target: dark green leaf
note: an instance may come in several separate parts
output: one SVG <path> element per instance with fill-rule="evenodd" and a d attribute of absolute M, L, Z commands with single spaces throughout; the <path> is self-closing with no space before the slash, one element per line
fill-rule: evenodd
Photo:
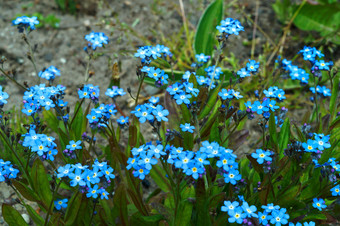
<path fill-rule="evenodd" d="M 73 224 L 76 219 L 78 215 L 79 210 L 83 199 L 83 194 L 78 191 L 76 193 L 75 192 L 69 202 L 64 219 L 66 223 L 66 225 L 73 225 Z"/>
<path fill-rule="evenodd" d="M 9 226 L 28 225 L 22 217 L 20 213 L 15 209 L 11 206 L 7 204 L 3 203 L 2 206 L 2 214 L 4 219 L 8 224 Z"/>
<path fill-rule="evenodd" d="M 34 186 L 35 191 L 37 192 L 40 198 L 40 201 L 44 203 L 46 207 L 49 206 L 50 203 L 52 199 L 52 194 L 50 186 L 45 168 L 42 162 L 38 157 L 33 164 L 32 171 L 32 175 L 31 175 L 33 180 Z"/>
<path fill-rule="evenodd" d="M 278 139 L 279 147 L 279 158 L 281 159 L 284 155 L 284 149 L 287 148 L 288 142 L 289 144 L 290 134 L 290 123 L 289 118 L 286 118 L 281 128 L 281 130 L 279 134 L 279 141 Z"/>
<path fill-rule="evenodd" d="M 12 182 L 13 184 L 23 197 L 30 201 L 38 201 L 39 199 L 39 198 L 36 193 L 23 183 L 19 181 L 15 181 L 15 180 Z"/>
<path fill-rule="evenodd" d="M 195 37 L 194 47 L 196 54 L 204 53 L 206 55 L 211 55 L 213 51 L 216 30 L 216 26 L 219 24 L 222 19 L 223 13 L 223 0 L 214 0 L 208 7 L 205 11 L 200 19 L 196 32 Z"/>
<path fill-rule="evenodd" d="M 169 192 L 171 189 L 171 187 L 169 183 L 168 184 L 168 179 L 166 178 L 166 174 L 163 169 L 159 166 L 158 165 L 154 165 L 151 170 L 150 173 L 150 175 L 154 181 L 158 186 L 160 188 L 165 192 Z"/>
<path fill-rule="evenodd" d="M 213 89 L 209 96 L 210 96 L 202 111 L 200 113 L 198 117 L 199 120 L 203 119 L 206 116 L 211 112 L 211 110 L 215 105 L 217 101 L 219 91 L 220 93 L 221 84 L 219 84 L 219 86 Z"/>
<path fill-rule="evenodd" d="M 333 81 L 333 87 L 330 102 L 330 109 L 331 119 L 335 118 L 336 114 L 337 108 L 336 109 L 338 99 L 339 91 L 339 76 L 335 76 L 334 80 Z"/>
<path fill-rule="evenodd" d="M 122 225 L 128 225 L 128 219 L 127 200 L 127 194 L 123 183 L 122 183 L 116 188 L 115 193 L 113 200 L 115 207 L 118 207 L 119 211 L 119 218 Z"/>

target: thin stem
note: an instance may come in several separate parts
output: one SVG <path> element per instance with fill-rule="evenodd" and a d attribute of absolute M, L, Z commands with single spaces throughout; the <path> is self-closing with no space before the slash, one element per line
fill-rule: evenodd
<path fill-rule="evenodd" d="M 96 201 L 95 201 L 92 213 L 91 218 L 89 224 L 89 226 L 91 226 L 92 221 L 94 216 L 95 209 L 98 202 L 97 198 Z"/>
<path fill-rule="evenodd" d="M 317 89 L 316 91 L 317 87 L 317 79 L 316 81 L 315 76 L 313 76 L 314 80 L 314 86 L 315 90 L 314 95 L 315 100 L 314 101 L 315 105 L 315 109 L 317 116 L 316 114 L 317 126 L 319 125 L 319 120 L 320 122 L 319 117 L 318 107 L 317 94 Z"/>
<path fill-rule="evenodd" d="M 259 0 L 256 0 L 255 17 L 254 25 L 253 30 L 252 38 L 251 55 L 251 59 L 255 58 L 254 57 L 256 42 L 256 31 L 258 20 L 258 14 L 259 4 Z"/>
<path fill-rule="evenodd" d="M 217 59 L 215 63 L 214 70 L 211 80 L 208 90 L 208 93 L 211 89 L 211 87 L 215 79 L 215 76 L 216 68 L 219 63 L 221 57 L 220 56 L 222 49 L 221 47 L 224 45 L 222 44 L 220 48 L 218 50 Z"/>
<path fill-rule="evenodd" d="M 44 226 L 46 226 L 48 223 L 48 219 L 51 212 L 51 210 L 54 200 L 59 188 L 62 181 L 63 180 L 60 180 L 55 189 L 53 192 L 52 198 L 49 206 L 47 214 L 45 218 L 45 221 Z"/>
<path fill-rule="evenodd" d="M 1 67 L 0 70 L 3 74 L 3 75 L 9 79 L 13 82 L 18 86 L 26 91 L 28 90 L 28 89 L 19 83 L 13 78 L 8 75 Z"/>
<path fill-rule="evenodd" d="M 24 40 L 28 46 L 29 48 L 30 56 L 29 58 L 32 63 L 36 73 L 36 75 L 38 78 L 38 83 L 40 83 L 40 77 L 38 76 L 38 72 L 35 62 L 34 52 L 32 47 L 28 39 L 28 34 L 27 34 L 25 35 L 24 36 Z"/>
<path fill-rule="evenodd" d="M 87 83 L 87 82 L 89 78 L 89 69 L 91 57 L 89 53 L 87 63 L 84 76 L 85 83 Z"/>

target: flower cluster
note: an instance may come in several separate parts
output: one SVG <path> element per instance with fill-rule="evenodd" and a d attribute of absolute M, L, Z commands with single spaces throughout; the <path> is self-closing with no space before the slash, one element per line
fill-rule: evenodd
<path fill-rule="evenodd" d="M 96 50 L 97 47 L 103 47 L 104 44 L 108 44 L 109 40 L 109 38 L 102 32 L 93 32 L 93 30 L 90 34 L 86 35 L 85 36 L 85 40 L 89 41 L 88 42 L 88 47 L 92 47 L 93 50 Z M 87 49 L 87 47 L 85 47 L 85 52 Z"/>
<path fill-rule="evenodd" d="M 2 91 L 3 88 L 0 84 L 0 107 L 1 107 L 5 104 L 7 104 L 7 100 L 5 99 L 8 99 L 9 95 L 5 92 Z"/>
<path fill-rule="evenodd" d="M 159 143 L 161 142 L 157 142 L 156 146 L 154 145 L 150 142 L 137 148 L 136 147 L 131 150 L 131 152 L 133 156 L 132 158 L 130 157 L 127 162 L 128 164 L 126 168 L 129 170 L 133 167 L 133 174 L 134 176 L 140 178 L 138 179 L 144 180 L 145 176 L 149 174 L 151 169 L 152 169 L 152 165 L 153 165 L 157 164 L 158 160 L 157 159 L 161 156 L 166 154 L 163 149 L 163 146 Z"/>
<path fill-rule="evenodd" d="M 141 59 L 142 64 L 150 64 L 152 59 L 153 61 L 159 57 L 173 56 L 172 55 L 172 54 L 169 49 L 169 48 L 162 45 L 157 45 L 155 46 L 144 46 L 140 47 L 134 55 L 136 57 Z"/>
<path fill-rule="evenodd" d="M 27 29 L 28 27 L 32 30 L 35 30 L 35 25 L 39 24 L 39 22 L 36 16 L 30 17 L 24 16 L 20 16 L 22 17 L 17 17 L 13 22 L 12 21 L 13 25 L 18 25 L 19 32 L 23 32 L 23 29 Z"/>
<path fill-rule="evenodd" d="M 88 165 L 84 165 L 84 166 L 79 163 L 75 164 L 68 164 L 64 166 L 60 166 L 57 170 L 56 174 L 59 179 L 66 178 L 70 180 L 70 186 L 74 187 L 79 185 L 79 189 L 82 193 L 86 192 L 86 196 L 89 198 L 91 197 L 95 199 L 99 197 L 99 195 L 101 199 L 108 199 L 108 193 L 105 189 L 110 185 L 111 181 L 115 176 L 113 173 L 113 168 L 106 163 L 108 162 L 100 162 L 96 159 L 92 165 L 91 170 Z M 102 183 L 101 187 L 98 186 Z"/>
<path fill-rule="evenodd" d="M 240 35 L 239 34 L 240 31 L 244 31 L 244 29 L 240 22 L 231 18 L 227 18 L 223 20 L 222 20 L 220 25 L 216 27 L 217 30 L 225 36 L 227 37 L 232 34 L 236 35 Z"/>
<path fill-rule="evenodd" d="M 317 60 L 317 58 L 321 58 L 325 55 L 314 47 L 303 46 L 305 47 L 303 49 L 298 52 L 303 55 L 303 59 L 307 61 L 309 61 L 313 64 L 312 68 L 312 72 L 315 76 L 315 72 L 321 70 L 330 70 L 330 68 L 333 64 L 333 62 L 332 61 L 328 62 L 326 62 L 323 60 Z"/>
<path fill-rule="evenodd" d="M 115 109 L 115 105 L 111 104 L 106 104 L 108 105 L 102 104 L 101 104 L 96 108 L 91 109 L 91 112 L 86 117 L 89 121 L 90 127 L 93 128 L 107 127 L 108 120 L 109 120 L 111 116 L 115 114 L 118 111 Z"/>
<path fill-rule="evenodd" d="M 55 76 L 59 76 L 61 75 L 60 73 L 60 69 L 59 71 L 56 67 L 52 66 L 51 66 L 46 69 L 43 69 L 45 70 L 39 72 L 38 75 L 38 76 L 47 80 L 52 81 L 55 79 Z"/>
<path fill-rule="evenodd" d="M 55 138 L 48 136 L 44 134 L 38 134 L 35 129 L 37 129 L 35 125 L 31 124 L 30 128 L 28 132 L 29 133 L 24 134 L 24 140 L 22 144 L 25 148 L 26 147 L 30 148 L 32 152 L 37 153 L 40 158 L 44 160 L 49 160 L 53 161 L 55 156 L 58 152 L 56 143 L 54 143 Z"/>
<path fill-rule="evenodd" d="M 237 75 L 241 76 L 239 77 L 241 78 L 248 77 L 252 75 L 254 75 L 258 72 L 259 66 L 259 62 L 257 62 L 254 60 L 249 60 L 249 61 L 246 66 L 245 68 L 241 68 L 238 72 L 237 70 Z"/>
<path fill-rule="evenodd" d="M 255 101 L 253 104 L 249 101 L 245 103 L 246 107 L 247 107 L 247 111 L 255 112 L 259 115 L 264 114 L 262 115 L 266 118 L 269 118 L 270 114 L 270 111 L 274 112 L 275 110 L 279 108 L 280 107 L 276 105 L 275 106 L 276 102 L 275 100 L 271 100 L 267 98 L 264 98 L 262 103 L 259 101 Z"/>
<path fill-rule="evenodd" d="M 289 75 L 292 80 L 299 80 L 301 84 L 308 84 L 309 76 L 309 75 L 304 69 L 300 68 L 297 66 L 292 64 L 292 62 L 285 59 L 283 59 L 281 63 L 284 70 L 288 71 Z"/>
<path fill-rule="evenodd" d="M 199 92 L 199 89 L 195 88 L 194 87 L 193 83 L 187 82 L 183 82 L 183 84 L 178 82 L 170 86 L 168 86 L 166 90 L 176 102 L 179 105 L 184 104 L 190 104 L 190 100 L 192 97 L 193 96 L 197 97 Z"/>
<path fill-rule="evenodd" d="M 307 140 L 307 143 L 302 143 L 302 147 L 303 147 L 305 152 L 322 153 L 323 150 L 331 147 L 330 143 L 329 142 L 330 136 L 328 135 L 320 134 L 316 134 L 315 132 L 314 136 L 314 140 L 310 139 Z"/>
<path fill-rule="evenodd" d="M 205 82 L 200 81 L 202 82 L 200 83 L 207 83 L 205 84 L 210 85 L 210 79 L 214 79 L 213 78 L 216 80 L 220 79 L 220 75 L 222 75 L 223 74 L 222 69 L 222 68 L 215 66 L 217 67 L 213 66 L 209 66 L 211 67 L 208 67 L 204 69 L 207 74 L 207 78 L 208 77 Z M 199 76 L 200 79 L 203 76 Z M 202 85 L 204 84 L 199 84 Z"/>
<path fill-rule="evenodd" d="M 226 100 L 239 99 L 243 97 L 244 96 L 240 95 L 240 92 L 236 92 L 234 89 L 230 89 L 226 90 L 227 89 L 223 89 L 217 94 L 223 99 L 221 100 Z"/>
<path fill-rule="evenodd" d="M 283 95 L 285 95 L 285 93 L 283 89 L 279 89 L 278 87 L 274 86 L 273 87 L 269 87 L 268 90 L 264 90 L 263 92 L 267 98 L 274 98 L 278 100 L 279 101 L 285 100 L 287 98 Z"/>
<path fill-rule="evenodd" d="M 142 105 L 137 105 L 135 109 L 136 110 L 131 111 L 131 113 L 135 115 L 139 120 L 141 123 L 145 123 L 147 120 L 152 126 L 155 120 L 158 122 L 164 121 L 168 121 L 167 115 L 168 117 L 169 113 L 170 112 L 161 105 L 154 105 L 154 104 L 150 102 L 151 103 L 146 103 Z"/>
<path fill-rule="evenodd" d="M 6 161 L 6 162 L 2 159 L 0 159 L 0 182 L 2 182 L 7 181 L 7 180 L 16 178 L 18 173 L 19 173 L 19 170 L 14 168 L 10 161 Z"/>
<path fill-rule="evenodd" d="M 87 84 L 89 85 L 85 85 L 77 91 L 80 99 L 86 98 L 84 99 L 90 99 L 96 104 L 98 102 L 99 98 L 99 93 L 100 91 L 98 86 L 94 86 L 91 84 Z"/>
<path fill-rule="evenodd" d="M 161 86 L 165 84 L 168 84 L 168 76 L 162 69 L 153 67 L 145 66 L 141 69 L 141 72 L 143 72 L 147 74 L 145 75 L 155 80 L 155 84 L 158 86 Z"/>
<path fill-rule="evenodd" d="M 55 103 L 59 103 L 63 98 L 65 94 L 64 91 L 67 88 L 61 85 L 57 85 L 56 87 L 51 86 L 46 88 L 45 84 L 40 84 L 39 86 L 37 85 L 33 87 L 30 87 L 29 90 L 25 92 L 23 97 L 24 101 L 24 107 L 22 110 L 22 112 L 29 116 L 43 109 L 41 108 L 44 107 L 46 111 L 47 110 L 48 110 L 55 107 Z"/>
<path fill-rule="evenodd" d="M 289 215 L 285 212 L 288 211 L 284 208 L 281 208 L 277 205 L 275 206 L 271 203 L 267 205 L 262 205 L 263 212 L 256 213 L 257 209 L 254 205 L 250 206 L 246 201 L 242 200 L 242 205 L 236 201 L 230 202 L 232 201 L 224 201 L 224 205 L 221 207 L 221 211 L 227 212 L 229 216 L 228 221 L 231 223 L 246 224 L 251 221 L 251 218 L 258 218 L 260 225 L 269 225 L 269 223 L 273 224 L 278 226 L 288 224 Z"/>
<path fill-rule="evenodd" d="M 113 98 L 117 97 L 118 96 L 122 96 L 126 94 L 123 89 L 116 86 L 112 86 L 112 88 L 108 88 L 106 92 L 105 91 L 105 95 L 110 97 Z"/>
<path fill-rule="evenodd" d="M 318 96 L 322 97 L 320 96 L 326 97 L 331 96 L 331 92 L 329 88 L 328 90 L 328 88 L 324 86 L 319 86 L 319 84 L 316 88 L 316 89 L 314 88 L 316 87 L 310 87 L 310 90 L 314 95 L 316 90 L 316 92 L 317 92 Z"/>

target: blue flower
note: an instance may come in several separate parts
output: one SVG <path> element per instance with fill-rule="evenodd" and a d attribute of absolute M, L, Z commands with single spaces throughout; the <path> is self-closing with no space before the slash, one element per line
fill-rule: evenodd
<path fill-rule="evenodd" d="M 267 225 L 268 223 L 272 217 L 270 214 L 269 216 L 267 212 L 263 212 L 262 214 L 262 212 L 258 212 L 258 215 L 259 223 L 263 225 Z"/>
<path fill-rule="evenodd" d="M 58 210 L 60 210 L 62 208 L 66 208 L 68 204 L 67 205 L 68 199 L 58 199 L 54 201 L 55 208 Z"/>
<path fill-rule="evenodd" d="M 177 83 L 173 84 L 172 86 L 170 86 L 166 89 L 170 95 L 173 95 L 178 94 L 184 91 L 182 90 L 183 86 L 183 85 L 179 83 Z"/>
<path fill-rule="evenodd" d="M 221 207 L 221 211 L 226 212 L 228 212 L 229 216 L 230 214 L 230 213 L 236 209 L 237 206 L 238 208 L 239 204 L 237 201 L 230 202 L 232 201 L 224 201 L 224 206 Z"/>
<path fill-rule="evenodd" d="M 257 72 L 257 71 L 259 67 L 259 63 L 254 60 L 249 60 L 249 63 L 247 63 L 247 71 L 252 72 Z"/>
<path fill-rule="evenodd" d="M 340 185 L 338 185 L 334 187 L 330 190 L 332 192 L 332 196 L 340 196 Z"/>
<path fill-rule="evenodd" d="M 257 219 L 258 215 L 255 213 L 257 209 L 254 205 L 250 206 L 249 205 L 247 202 L 243 202 L 242 208 L 247 216 L 248 217 L 256 217 Z"/>
<path fill-rule="evenodd" d="M 290 215 L 286 214 L 286 209 L 284 208 L 279 209 L 281 210 L 276 210 L 272 211 L 272 217 L 270 221 L 271 224 L 275 224 L 277 226 L 281 226 L 281 224 L 284 225 L 288 223 L 289 216 Z"/>
<path fill-rule="evenodd" d="M 259 101 L 255 101 L 253 105 L 252 103 L 251 110 L 253 111 L 260 115 L 261 114 L 264 112 L 270 111 L 269 110 L 269 108 L 260 102 Z"/>
<path fill-rule="evenodd" d="M 195 56 L 197 60 L 197 62 L 203 62 L 203 63 L 207 62 L 210 58 L 210 56 L 207 56 L 202 53 L 200 54 L 196 54 Z"/>
<path fill-rule="evenodd" d="M 196 98 L 198 95 L 199 91 L 200 90 L 193 87 L 194 85 L 191 83 L 186 82 L 185 84 L 184 82 L 184 86 L 186 90 L 185 91 L 189 94 L 191 94 L 195 96 Z"/>
<path fill-rule="evenodd" d="M 150 171 L 143 166 L 145 165 L 140 165 L 142 166 L 137 166 L 133 172 L 133 174 L 134 176 L 139 178 L 139 179 L 143 180 L 145 179 L 145 175 L 149 174 Z"/>
<path fill-rule="evenodd" d="M 186 123 L 184 124 L 180 124 L 180 127 L 183 132 L 187 132 L 185 131 L 192 133 L 194 132 L 195 127 L 190 125 L 190 123 Z"/>
<path fill-rule="evenodd" d="M 116 86 L 112 86 L 112 88 L 108 88 L 106 92 L 105 91 L 105 95 L 110 96 L 108 97 L 114 98 L 118 96 L 122 96 L 126 94 L 123 89 Z"/>
<path fill-rule="evenodd" d="M 244 213 L 242 208 L 240 207 L 236 207 L 236 209 L 229 212 L 228 213 L 230 217 L 229 216 L 228 221 L 229 223 L 233 223 L 235 222 L 239 224 L 242 224 L 243 220 L 244 219 L 246 218 L 246 214 Z"/>
<path fill-rule="evenodd" d="M 266 205 L 267 206 L 263 205 L 260 207 L 262 208 L 266 211 L 264 212 L 270 213 L 275 210 L 279 210 L 280 208 L 280 206 L 276 205 L 275 207 L 273 203 L 268 204 Z"/>
<path fill-rule="evenodd" d="M 18 17 L 12 22 L 14 26 L 15 25 L 19 25 L 19 27 L 22 26 L 25 28 L 31 27 L 30 28 L 31 30 L 35 30 L 35 25 L 39 24 L 39 22 L 36 16 L 30 17 L 24 16 L 20 16 L 22 17 Z"/>
<path fill-rule="evenodd" d="M 251 156 L 256 159 L 259 164 L 263 164 L 264 161 L 272 161 L 272 158 L 270 157 L 268 157 L 272 154 L 268 151 L 263 151 L 262 149 L 258 149 L 257 148 L 256 153 L 252 153 Z"/>
<path fill-rule="evenodd" d="M 66 145 L 66 148 L 69 150 L 73 151 L 77 149 L 82 149 L 81 144 L 80 146 L 81 142 L 80 140 L 76 142 L 72 140 L 73 141 L 70 141 L 69 145 Z"/>
<path fill-rule="evenodd" d="M 215 28 L 221 33 L 227 37 L 232 34 L 238 35 L 240 31 L 244 31 L 244 29 L 240 22 L 231 18 L 227 18 L 224 20 L 222 20 L 220 25 Z"/>
<path fill-rule="evenodd" d="M 106 198 L 104 199 L 108 199 L 108 194 L 109 194 L 104 188 L 100 188 L 102 189 L 99 189 L 98 193 L 102 196 L 99 197 L 102 199 Z"/>
<path fill-rule="evenodd" d="M 144 168 L 148 170 L 151 170 L 152 169 L 152 165 L 158 164 L 157 163 L 157 159 L 155 158 L 153 158 L 153 153 L 151 152 L 144 152 L 140 154 L 140 160 L 138 161 L 138 165 L 143 167 Z"/>
<path fill-rule="evenodd" d="M 95 199 L 98 197 L 98 185 L 94 185 L 94 186 L 93 188 L 89 187 L 88 194 L 87 192 L 86 197 L 90 198 L 91 197 Z"/>
<path fill-rule="evenodd" d="M 321 210 L 327 207 L 327 205 L 326 207 L 325 202 L 324 200 L 320 198 L 321 199 L 314 198 L 313 201 L 313 207 L 319 209 L 317 210 L 323 211 Z"/>
<path fill-rule="evenodd" d="M 223 174 L 225 181 L 225 183 L 230 183 L 234 185 L 235 185 L 237 181 L 241 179 L 241 175 L 240 175 L 238 170 L 235 170 L 233 169 L 231 170 L 225 174 Z"/>
<path fill-rule="evenodd" d="M 330 70 L 329 66 L 333 64 L 332 62 L 325 62 L 324 60 L 320 60 L 315 62 L 315 66 L 317 66 L 319 70 Z"/>
<path fill-rule="evenodd" d="M 70 184 L 73 188 L 74 187 L 78 185 L 81 186 L 85 186 L 86 184 L 84 180 L 85 176 L 86 178 L 86 173 L 82 173 L 81 169 L 77 168 L 74 173 L 70 173 L 69 176 L 70 180 L 71 179 Z"/>
<path fill-rule="evenodd" d="M 139 111 L 136 113 L 135 114 L 136 117 L 140 119 L 138 120 L 142 123 L 143 123 L 147 120 L 153 120 L 154 118 L 154 116 L 150 113 L 152 113 L 152 109 L 148 108 L 144 105 L 143 105 L 139 108 L 141 108 L 140 111 Z"/>
<path fill-rule="evenodd" d="M 121 116 L 121 117 L 117 119 L 117 123 L 120 125 L 124 125 L 129 123 L 129 117 L 127 117 Z"/>
<path fill-rule="evenodd" d="M 245 68 L 240 69 L 238 72 L 237 70 L 237 75 L 238 75 L 242 78 L 251 76 L 250 72 L 246 70 L 248 69 Z"/>
<path fill-rule="evenodd" d="M 94 32 L 92 31 L 91 33 L 85 36 L 85 41 L 86 39 L 89 43 L 88 45 L 90 48 L 91 46 L 93 50 L 96 50 L 97 47 L 103 47 L 104 44 L 108 44 L 109 40 L 109 39 L 104 33 L 100 32 Z"/>
<path fill-rule="evenodd" d="M 188 164 L 188 168 L 184 170 L 184 173 L 189 176 L 191 176 L 195 179 L 198 179 L 199 175 L 203 174 L 205 170 L 203 166 L 197 162 L 191 162 Z"/>
<path fill-rule="evenodd" d="M 159 105 L 157 105 L 155 109 L 152 112 L 152 114 L 157 118 L 155 119 L 159 122 L 163 121 L 167 121 L 169 120 L 165 117 L 169 115 L 169 111 L 165 109 L 163 109 L 163 106 Z"/>
<path fill-rule="evenodd" d="M 149 98 L 149 102 L 153 104 L 155 104 L 159 102 L 160 98 L 159 97 L 155 97 L 153 96 Z"/>
<path fill-rule="evenodd" d="M 184 103 L 185 104 L 190 104 L 190 100 L 189 100 L 192 96 L 190 94 L 186 94 L 183 92 L 180 93 L 175 95 L 174 98 L 175 99 L 177 104 L 180 105 Z"/>
<path fill-rule="evenodd" d="M 7 100 L 5 99 L 8 99 L 9 95 L 5 92 L 2 91 L 2 86 L 0 86 L 0 106 L 5 105 L 3 104 L 7 104 Z"/>
<path fill-rule="evenodd" d="M 302 147 L 304 148 L 306 152 L 314 152 L 318 151 L 316 149 L 318 146 L 319 145 L 315 143 L 314 140 L 309 139 L 308 138 L 307 143 L 302 143 Z"/>

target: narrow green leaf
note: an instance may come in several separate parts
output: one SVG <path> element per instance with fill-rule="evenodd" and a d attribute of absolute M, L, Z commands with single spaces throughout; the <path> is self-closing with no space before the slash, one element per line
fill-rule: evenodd
<path fill-rule="evenodd" d="M 66 225 L 72 225 L 76 219 L 78 215 L 78 214 L 81 204 L 83 198 L 83 194 L 78 191 L 75 193 L 74 193 L 68 205 L 64 219 L 66 223 Z"/>
<path fill-rule="evenodd" d="M 333 81 L 333 87 L 331 96 L 330 101 L 330 109 L 331 119 L 335 118 L 337 109 L 336 108 L 338 99 L 339 91 L 339 76 L 335 76 L 334 80 Z"/>
<path fill-rule="evenodd" d="M 213 89 L 213 90 L 210 94 L 210 96 L 202 111 L 200 113 L 198 117 L 199 120 L 203 119 L 206 116 L 211 112 L 211 110 L 215 105 L 217 101 L 218 94 L 220 91 L 221 85 L 223 84 L 219 84 L 219 86 Z"/>
<path fill-rule="evenodd" d="M 273 144 L 277 144 L 277 134 L 276 130 L 275 115 L 273 114 L 271 114 L 269 120 L 269 127 L 270 139 L 271 139 Z"/>
<path fill-rule="evenodd" d="M 206 55 L 211 55 L 213 51 L 216 30 L 216 26 L 219 24 L 222 19 L 223 13 L 223 0 L 214 0 L 208 7 L 205 11 L 200 19 L 195 36 L 194 47 L 196 54 L 204 53 Z"/>
<path fill-rule="evenodd" d="M 32 169 L 32 175 L 31 175 L 33 180 L 35 192 L 36 190 L 41 200 L 45 205 L 45 206 L 49 206 L 50 203 L 52 199 L 52 194 L 50 186 L 45 168 L 43 165 L 42 161 L 38 158 L 34 161 Z"/>
<path fill-rule="evenodd" d="M 114 197 L 113 198 L 114 205 L 119 209 L 119 218 L 122 225 L 128 225 L 128 219 L 127 200 L 127 194 L 123 183 L 122 183 L 116 188 Z"/>
<path fill-rule="evenodd" d="M 191 114 L 188 108 L 185 104 L 181 104 L 182 115 L 184 120 L 186 123 L 190 123 L 191 119 Z"/>
<path fill-rule="evenodd" d="M 39 199 L 39 198 L 36 193 L 23 183 L 19 181 L 13 180 L 12 182 L 13 184 L 23 197 L 30 201 L 38 201 Z"/>
<path fill-rule="evenodd" d="M 45 221 L 31 206 L 27 205 L 26 208 L 27 211 L 29 215 L 33 220 L 36 224 L 37 225 L 43 225 Z"/>
<path fill-rule="evenodd" d="M 9 226 L 28 225 L 23 218 L 19 212 L 11 206 L 7 204 L 3 203 L 2 206 L 2 214 L 5 221 L 7 222 Z"/>
<path fill-rule="evenodd" d="M 289 144 L 290 134 L 290 123 L 289 118 L 286 118 L 281 128 L 281 130 L 279 134 L 279 141 L 278 139 L 279 147 L 279 158 L 281 159 L 284 155 L 284 149 L 287 148 L 288 142 Z"/>
<path fill-rule="evenodd" d="M 76 140 L 80 140 L 81 138 L 83 126 L 83 116 L 84 118 L 82 107 L 81 109 L 81 105 L 80 108 L 77 114 L 74 119 L 73 123 L 71 127 L 72 131 L 74 131 L 75 137 Z M 80 102 L 78 101 L 75 106 L 74 112 L 75 111 L 77 110 L 80 104 Z"/>
<path fill-rule="evenodd" d="M 166 178 L 166 174 L 164 170 L 159 166 L 158 165 L 154 165 L 151 170 L 150 173 L 150 175 L 159 188 L 160 188 L 165 192 L 169 192 L 171 189 L 171 187 L 169 183 L 168 184 L 168 179 Z"/>

